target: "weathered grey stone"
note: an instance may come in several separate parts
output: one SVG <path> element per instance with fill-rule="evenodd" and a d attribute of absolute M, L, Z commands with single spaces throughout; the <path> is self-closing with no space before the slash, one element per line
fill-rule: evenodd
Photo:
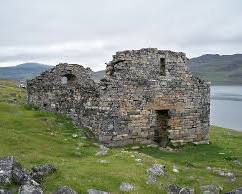
<path fill-rule="evenodd" d="M 87 193 L 88 191 L 88 194 L 109 194 L 109 192 L 99 190 L 93 189 L 88 189 Z"/>
<path fill-rule="evenodd" d="M 42 181 L 44 177 L 53 173 L 57 170 L 55 166 L 51 164 L 43 164 L 45 165 L 41 165 L 32 167 L 32 170 L 31 175 L 34 180 L 38 182 Z"/>
<path fill-rule="evenodd" d="M 169 186 L 169 192 L 167 193 L 172 194 L 179 194 L 179 193 L 182 188 L 174 184 L 170 185 Z"/>
<path fill-rule="evenodd" d="M 31 177 L 29 172 L 22 167 L 20 163 L 19 164 L 13 156 L 8 156 L 0 159 L 0 184 L 10 184 L 14 183 L 19 184 L 24 184 L 32 180 L 32 177 Z"/>
<path fill-rule="evenodd" d="M 148 184 L 153 184 L 157 183 L 158 179 L 157 180 L 157 176 L 152 175 L 148 175 L 148 178 L 146 182 Z"/>
<path fill-rule="evenodd" d="M 230 171 L 218 168 L 207 167 L 208 170 L 213 172 L 213 173 L 218 175 L 220 176 L 227 177 L 229 181 L 233 182 L 236 181 L 236 177 L 234 173 Z"/>
<path fill-rule="evenodd" d="M 12 190 L 3 188 L 0 188 L 0 194 L 13 194 L 16 193 Z"/>
<path fill-rule="evenodd" d="M 12 173 L 13 167 L 15 163 L 16 162 L 14 157 L 12 156 L 8 156 L 6 157 L 0 158 L 0 184 L 11 184 L 12 182 Z"/>
<path fill-rule="evenodd" d="M 129 183 L 125 183 L 123 182 L 120 186 L 120 191 L 130 191 L 135 190 L 135 186 L 134 185 Z"/>
<path fill-rule="evenodd" d="M 223 188 L 219 186 L 214 184 L 210 184 L 210 185 L 201 186 L 200 189 L 203 194 L 219 194 L 222 190 Z"/>
<path fill-rule="evenodd" d="M 179 193 L 180 194 L 194 194 L 194 189 L 192 188 L 182 188 Z"/>
<path fill-rule="evenodd" d="M 15 163 L 13 167 L 12 175 L 12 179 L 14 183 L 22 185 L 32 181 L 32 176 L 31 176 L 29 171 L 23 168 L 20 163 L 16 162 Z"/>
<path fill-rule="evenodd" d="M 148 172 L 150 175 L 157 176 L 164 176 L 166 172 L 165 167 L 164 165 L 156 164 L 154 164 L 149 170 L 148 168 Z"/>
<path fill-rule="evenodd" d="M 232 191 L 224 193 L 227 194 L 242 194 L 242 187 L 238 188 Z"/>
<path fill-rule="evenodd" d="M 39 186 L 32 184 L 28 184 L 20 186 L 18 193 L 19 194 L 43 194 L 43 191 L 40 186 Z"/>
<path fill-rule="evenodd" d="M 100 149 L 100 151 L 95 154 L 98 156 L 104 156 L 108 154 L 108 150 L 110 149 L 102 145 L 99 145 Z"/>
<path fill-rule="evenodd" d="M 100 142 L 108 146 L 121 146 L 127 144 L 151 144 L 156 143 L 163 147 L 169 144 L 177 146 L 190 142 L 200 143 L 204 143 L 208 142 L 210 104 L 210 84 L 192 75 L 187 66 L 188 60 L 184 53 L 161 50 L 153 48 L 146 48 L 146 49 L 122 51 L 115 54 L 112 60 L 107 65 L 105 78 L 96 83 L 92 78 L 92 71 L 79 65 L 71 64 L 59 64 L 54 68 L 43 73 L 35 78 L 27 82 L 28 103 L 45 110 L 61 113 L 73 119 L 78 126 L 90 128 Z"/>
<path fill-rule="evenodd" d="M 174 185 L 170 185 L 169 188 L 169 192 L 167 193 L 172 194 L 192 194 L 194 193 L 194 189 L 192 188 L 185 187 L 183 188 L 173 184 Z"/>
<path fill-rule="evenodd" d="M 59 187 L 57 191 L 52 194 L 78 194 L 78 193 L 69 187 L 65 186 L 60 186 L 62 187 Z"/>

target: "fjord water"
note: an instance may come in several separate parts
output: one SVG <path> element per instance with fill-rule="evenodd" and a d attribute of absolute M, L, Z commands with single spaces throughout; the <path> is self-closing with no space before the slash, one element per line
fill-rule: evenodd
<path fill-rule="evenodd" d="M 215 125 L 223 127 L 237 130 L 242 131 L 242 86 L 211 86 L 211 110 L 210 115 L 211 113 L 210 120 L 211 118 L 210 124 Z"/>

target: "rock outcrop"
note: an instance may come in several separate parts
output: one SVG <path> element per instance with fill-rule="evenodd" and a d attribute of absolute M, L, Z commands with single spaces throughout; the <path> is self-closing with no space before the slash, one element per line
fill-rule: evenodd
<path fill-rule="evenodd" d="M 32 170 L 28 170 L 24 169 L 20 163 L 16 161 L 15 157 L 11 156 L 5 156 L 7 157 L 0 158 L 0 186 L 15 184 L 20 185 L 18 192 L 18 194 L 43 194 L 43 190 L 40 186 L 40 181 L 46 176 L 56 171 L 56 168 L 52 165 L 49 164 L 37 166 L 33 167 Z M 0 194 L 5 194 L 12 193 L 11 190 L 4 189 L 0 189 Z"/>

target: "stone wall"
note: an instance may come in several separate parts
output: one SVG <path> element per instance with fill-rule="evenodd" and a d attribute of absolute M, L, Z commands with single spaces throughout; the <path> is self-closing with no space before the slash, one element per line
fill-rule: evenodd
<path fill-rule="evenodd" d="M 184 53 L 180 53 L 169 51 L 161 51 L 157 49 L 149 48 L 147 49 L 117 52 L 113 57 L 113 60 L 107 64 L 106 75 L 99 83 L 95 83 L 91 78 L 92 74 L 91 70 L 78 65 L 60 64 L 51 70 L 46 72 L 34 79 L 28 82 L 28 99 L 29 103 L 46 110 L 60 112 L 74 119 L 77 124 L 82 127 L 87 127 L 93 130 L 97 137 L 101 142 L 110 146 L 117 146 L 136 143 L 151 143 L 155 141 L 163 147 L 169 143 L 175 145 L 191 142 L 205 143 L 208 139 L 210 103 L 210 85 L 194 76 L 190 73 L 186 64 L 188 61 Z M 61 81 L 65 75 L 71 75 L 66 84 Z"/>

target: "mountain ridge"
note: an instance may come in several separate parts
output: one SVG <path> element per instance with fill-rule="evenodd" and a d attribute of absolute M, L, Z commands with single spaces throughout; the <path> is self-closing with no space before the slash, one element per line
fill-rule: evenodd
<path fill-rule="evenodd" d="M 242 85 L 242 54 L 238 54 L 229 55 L 211 54 L 207 54 L 197 57 L 191 58 L 188 64 L 191 71 L 197 76 L 207 81 L 209 81 L 214 85 Z M 32 62 L 24 63 L 16 66 L 6 67 L 0 67 L 0 79 L 15 80 L 23 80 L 30 79 L 51 68 L 55 66 L 48 65 L 39 63 Z M 99 80 L 105 76 L 105 70 L 101 70 L 94 73 L 94 79 Z"/>

